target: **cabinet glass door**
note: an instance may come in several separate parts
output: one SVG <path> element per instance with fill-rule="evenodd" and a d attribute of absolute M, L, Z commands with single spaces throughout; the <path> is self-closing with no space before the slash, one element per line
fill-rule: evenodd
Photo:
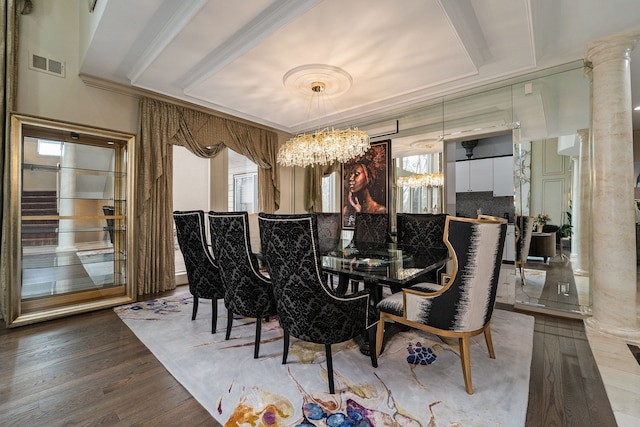
<path fill-rule="evenodd" d="M 10 327 L 22 324 L 133 301 L 134 293 L 127 279 L 131 276 L 128 261 L 128 235 L 130 212 L 128 200 L 132 136 L 18 116 L 13 116 L 12 123 L 14 157 L 12 161 L 16 202 L 12 204 L 16 227 L 13 231 L 15 254 L 11 291 L 12 299 Z"/>

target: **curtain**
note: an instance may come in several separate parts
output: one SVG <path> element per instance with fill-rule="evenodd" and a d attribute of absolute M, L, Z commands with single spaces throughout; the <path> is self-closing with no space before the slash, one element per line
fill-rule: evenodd
<path fill-rule="evenodd" d="M 205 158 L 216 157 L 226 146 L 244 155 L 259 166 L 259 208 L 265 212 L 274 212 L 278 209 L 280 196 L 278 171 L 276 163 L 277 135 L 273 132 L 154 99 L 143 97 L 140 102 L 140 128 L 136 159 L 136 248 L 138 269 L 136 275 L 138 295 L 175 289 L 175 268 L 172 215 L 172 187 L 173 165 L 172 145 L 183 146 L 198 156 Z"/>
<path fill-rule="evenodd" d="M 312 167 L 307 167 L 305 173 L 305 180 L 306 184 L 305 195 L 305 207 L 308 212 L 322 212 L 322 178 L 327 176 L 336 171 L 340 171 L 340 163 L 335 162 L 333 164 L 321 166 L 317 165 Z"/>
<path fill-rule="evenodd" d="M 1 261 L 0 271 L 0 313 L 4 319 L 8 319 L 9 314 L 10 288 L 10 277 L 15 276 L 11 274 L 10 269 L 12 264 L 11 260 L 16 256 L 13 239 L 10 238 L 9 197 L 8 193 L 10 176 L 10 134 L 9 123 L 10 113 L 15 107 L 17 87 L 17 61 L 18 39 L 18 15 L 15 0 L 1 0 L 0 5 L 1 30 L 3 34 L 3 41 L 0 45 L 0 73 L 2 77 L 0 85 L 0 107 L 4 114 L 4 120 L 0 122 L 0 127 L 2 131 L 2 146 L 0 150 L 0 174 L 2 178 L 2 185 L 0 192 L 3 201 L 0 210 L 2 221 L 0 256 Z"/>

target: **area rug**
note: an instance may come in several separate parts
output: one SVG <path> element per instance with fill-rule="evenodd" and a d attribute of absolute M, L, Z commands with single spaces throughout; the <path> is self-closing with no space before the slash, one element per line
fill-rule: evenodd
<path fill-rule="evenodd" d="M 380 358 L 378 368 L 372 368 L 369 357 L 362 355 L 354 341 L 332 346 L 336 394 L 328 394 L 324 347 L 296 340 L 292 336 L 287 365 L 282 364 L 282 332 L 276 318 L 263 323 L 260 356 L 253 360 L 254 319 L 235 319 L 230 341 L 225 341 L 226 310 L 220 301 L 217 332 L 211 335 L 211 302 L 201 299 L 196 321 L 191 321 L 192 297 L 186 291 L 177 291 L 173 296 L 117 307 L 114 311 L 180 383 L 206 408 L 217 421 L 226 426 L 413 426 L 524 426 L 527 409 L 534 320 L 532 316 L 500 310 L 494 311 L 491 327 L 496 359 L 490 359 L 482 334 L 472 339 L 471 358 L 474 395 L 468 395 L 465 390 L 457 342 L 449 344 L 432 335 L 413 330 L 395 335 L 389 342 Z"/>

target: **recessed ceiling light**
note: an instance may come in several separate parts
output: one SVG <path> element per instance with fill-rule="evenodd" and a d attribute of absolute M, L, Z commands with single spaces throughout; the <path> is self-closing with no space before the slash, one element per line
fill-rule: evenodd
<path fill-rule="evenodd" d="M 636 111 L 640 111 L 640 105 L 639 105 L 635 107 L 634 110 Z"/>

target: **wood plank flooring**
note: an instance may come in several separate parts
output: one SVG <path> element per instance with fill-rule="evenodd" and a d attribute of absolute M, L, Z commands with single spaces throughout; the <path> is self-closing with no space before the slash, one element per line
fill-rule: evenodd
<path fill-rule="evenodd" d="M 220 426 L 163 367 L 112 310 L 108 309 L 14 329 L 0 328 L 0 425 L 5 426 L 176 426 Z M 526 426 L 616 426 L 615 420 L 585 334 L 581 321 L 536 314 L 529 398 Z"/>

